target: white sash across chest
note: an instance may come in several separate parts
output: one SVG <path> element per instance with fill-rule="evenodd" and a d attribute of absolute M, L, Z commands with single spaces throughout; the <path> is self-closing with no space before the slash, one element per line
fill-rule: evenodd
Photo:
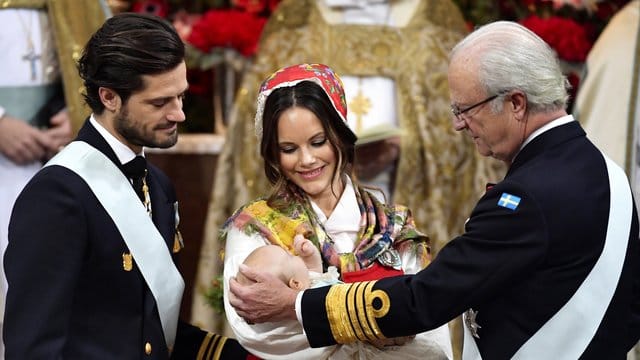
<path fill-rule="evenodd" d="M 100 151 L 82 141 L 74 141 L 44 166 L 58 165 L 68 168 L 80 176 L 87 184 L 114 222 L 129 249 L 156 301 L 167 347 L 174 347 L 179 311 L 185 283 L 172 260 L 168 246 L 149 216 L 129 181 L 115 164 Z"/>
<path fill-rule="evenodd" d="M 578 359 L 583 354 L 596 332 L 614 295 L 622 270 L 627 248 L 633 210 L 631 192 L 627 178 L 623 170 L 604 154 L 609 177 L 610 197 L 610 205 L 608 227 L 603 251 L 589 274 L 567 303 L 530 338 L 522 346 L 511 359 L 528 360 L 538 359 L 571 360 Z M 464 326 L 463 360 L 478 360 L 482 359 L 475 340 L 468 328 Z"/>

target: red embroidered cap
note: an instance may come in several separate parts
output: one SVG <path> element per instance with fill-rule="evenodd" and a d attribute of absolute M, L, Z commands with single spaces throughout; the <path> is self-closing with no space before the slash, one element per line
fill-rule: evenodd
<path fill-rule="evenodd" d="M 262 124 L 262 119 L 266 100 L 273 90 L 284 87 L 291 87 L 303 81 L 311 81 L 321 86 L 331 101 L 334 108 L 347 126 L 347 107 L 345 95 L 342 82 L 338 75 L 329 67 L 323 64 L 308 64 L 304 63 L 286 67 L 276 71 L 263 82 L 260 88 L 257 101 L 257 109 L 255 119 L 255 132 L 259 140 L 262 136 L 263 127 Z"/>

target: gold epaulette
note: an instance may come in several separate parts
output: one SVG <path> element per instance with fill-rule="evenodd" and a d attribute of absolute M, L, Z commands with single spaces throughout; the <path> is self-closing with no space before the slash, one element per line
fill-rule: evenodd
<path fill-rule="evenodd" d="M 197 355 L 197 360 L 216 360 L 220 359 L 221 353 L 227 339 L 227 337 L 211 333 L 208 333 L 203 340 Z"/>
<path fill-rule="evenodd" d="M 374 341 L 386 338 L 378 326 L 376 319 L 383 317 L 388 313 L 390 306 L 390 298 L 384 290 L 372 290 L 376 281 L 358 283 L 333 285 L 327 295 L 325 304 L 330 325 L 333 336 L 337 343 L 344 344 L 358 341 Z"/>

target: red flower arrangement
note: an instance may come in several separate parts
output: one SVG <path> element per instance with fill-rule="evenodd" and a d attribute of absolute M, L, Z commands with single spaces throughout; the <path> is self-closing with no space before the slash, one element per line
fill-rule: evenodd
<path fill-rule="evenodd" d="M 223 121 L 233 97 L 240 76 L 255 54 L 262 31 L 270 15 L 281 0 L 133 0 L 129 9 L 134 12 L 148 13 L 164 17 L 171 22 L 186 45 L 187 76 L 190 86 L 184 105 L 185 112 L 190 121 L 182 124 L 180 130 L 188 132 L 202 132 L 223 131 Z M 212 113 L 215 118 L 215 125 L 210 119 Z"/>
<path fill-rule="evenodd" d="M 262 16 L 257 16 L 256 13 L 248 12 L 236 9 L 220 10 L 213 9 L 206 12 L 193 26 L 190 34 L 187 38 L 187 42 L 206 53 L 216 48 L 231 48 L 235 49 L 244 56 L 251 56 L 255 54 L 259 37 L 266 22 L 267 18 Z"/>
<path fill-rule="evenodd" d="M 625 5 L 630 0 L 498 0 L 497 4 L 492 0 L 455 0 L 471 27 L 498 20 L 509 20 L 519 22 L 540 36 L 554 48 L 562 60 L 573 62 L 583 62 L 591 47 L 614 13 Z"/>
<path fill-rule="evenodd" d="M 232 3 L 235 7 L 251 13 L 261 13 L 266 12 L 270 13 L 274 11 L 280 0 L 232 0 Z"/>
<path fill-rule="evenodd" d="M 553 16 L 546 18 L 541 18 L 536 15 L 533 15 L 521 21 L 521 24 L 533 31 L 549 44 L 553 48 L 555 49 L 561 59 L 571 62 L 585 62 L 587 55 L 593 44 L 588 37 L 586 29 L 578 23 L 572 19 Z"/>
<path fill-rule="evenodd" d="M 226 0 L 227 6 L 221 5 L 208 7 L 195 12 L 185 7 L 192 2 L 177 0 L 134 0 L 130 10 L 134 12 L 152 14 L 170 19 L 183 40 L 204 53 L 209 53 L 215 50 L 234 49 L 243 56 L 250 57 L 255 54 L 258 42 L 263 28 L 270 14 L 274 11 L 280 0 Z M 204 7 L 199 1 L 194 3 Z"/>

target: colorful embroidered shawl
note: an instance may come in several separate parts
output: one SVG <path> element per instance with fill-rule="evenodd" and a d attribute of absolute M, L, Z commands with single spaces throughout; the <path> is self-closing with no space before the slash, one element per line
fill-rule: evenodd
<path fill-rule="evenodd" d="M 293 242 L 294 236 L 300 233 L 313 242 L 321 251 L 325 266 L 336 266 L 341 273 L 365 269 L 375 261 L 377 257 L 391 247 L 398 251 L 401 255 L 411 252 L 424 268 L 432 260 L 428 237 L 416 230 L 410 210 L 406 207 L 399 205 L 387 205 L 380 202 L 369 192 L 359 187 L 353 186 L 361 214 L 360 227 L 353 253 L 338 253 L 332 239 L 327 234 L 307 200 L 293 200 L 273 207 L 268 204 L 266 199 L 259 199 L 240 208 L 225 222 L 219 237 L 225 242 L 229 228 L 233 227 L 241 230 L 248 235 L 258 235 L 264 237 L 266 242 L 280 246 L 294 255 Z"/>

